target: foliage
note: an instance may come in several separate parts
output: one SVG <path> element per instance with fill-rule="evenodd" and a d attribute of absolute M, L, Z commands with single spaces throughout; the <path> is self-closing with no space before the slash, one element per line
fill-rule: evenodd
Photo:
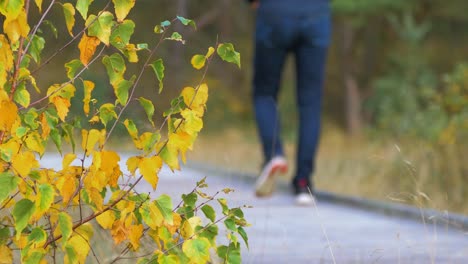
<path fill-rule="evenodd" d="M 154 28 L 160 39 L 153 44 L 130 42 L 136 26 L 127 16 L 134 6 L 136 0 L 111 0 L 97 13 L 91 13 L 93 0 L 63 1 L 34 1 L 40 14 L 35 24 L 30 22 L 33 12 L 33 2 L 28 0 L 0 1 L 0 13 L 4 18 L 3 31 L 0 35 L 0 157 L 0 253 L 2 262 L 40 263 L 45 262 L 84 263 L 92 250 L 91 245 L 94 232 L 92 223 L 97 222 L 101 228 L 109 231 L 115 244 L 125 243 L 126 249 L 114 260 L 118 260 L 130 251 L 139 252 L 143 250 L 140 240 L 144 237 L 151 237 L 153 241 L 140 263 L 204 263 L 210 260 L 210 250 L 214 249 L 220 257 L 229 263 L 240 263 L 240 247 L 238 235 L 247 243 L 247 236 L 243 228 L 247 225 L 241 208 L 228 208 L 226 200 L 205 194 L 199 190 L 207 185 L 203 179 L 192 192 L 183 196 L 183 202 L 174 208 L 170 197 L 163 195 L 155 199 L 146 194 L 138 194 L 133 187 L 143 179 L 156 189 L 158 185 L 158 174 L 164 164 L 174 170 L 180 170 L 179 158 L 185 163 L 187 151 L 192 149 L 194 142 L 202 128 L 209 88 L 202 80 L 194 87 L 185 87 L 178 98 L 174 99 L 171 108 L 164 113 L 164 121 L 158 128 L 154 121 L 155 108 L 151 99 L 141 97 L 137 99 L 134 95 L 144 72 L 151 66 L 159 83 L 159 94 L 163 89 L 165 70 L 163 58 L 155 59 L 160 44 L 169 41 L 184 42 L 182 34 L 170 31 L 173 23 L 195 27 L 195 21 L 178 16 L 171 21 L 164 21 Z M 66 47 L 72 45 L 79 49 L 79 58 L 65 63 L 67 81 L 55 83 L 44 90 L 43 84 L 36 82 L 37 74 Z M 125 169 L 119 165 L 120 157 L 118 153 L 107 148 L 107 142 L 117 126 L 125 127 L 139 154 L 128 158 Z M 71 38 L 69 42 L 50 57 L 44 59 L 47 42 L 43 34 L 46 26 L 56 29 L 53 23 L 64 23 Z M 85 73 L 100 62 L 107 73 L 113 97 L 101 102 L 93 98 L 93 91 L 109 88 L 86 78 Z M 40 161 L 49 142 L 53 142 L 63 158 L 61 169 L 41 168 Z M 134 101 L 147 115 L 149 126 L 138 127 L 132 119 L 123 119 L 123 114 Z M 221 59 L 240 65 L 240 57 L 231 44 L 217 44 L 217 53 Z M 138 75 L 127 77 L 127 64 L 138 63 L 147 51 L 147 56 Z M 218 225 L 222 221 L 227 228 L 228 245 L 217 245 Z M 198 69 L 204 68 L 204 77 L 215 49 L 211 46 L 202 63 L 193 66 Z M 83 93 L 83 101 L 79 103 L 83 113 L 75 113 L 69 110 L 77 93 Z M 50 11 L 56 5 L 63 10 L 63 21 L 50 21 Z M 209 202 L 218 200 L 222 214 L 218 217 Z M 83 21 L 84 27 L 78 31 L 77 21 Z M 78 120 L 75 115 L 85 115 L 85 121 Z M 69 144 L 73 152 L 63 154 Z M 209 222 L 203 223 L 200 210 Z M 20 255 L 12 253 L 17 248 Z"/>

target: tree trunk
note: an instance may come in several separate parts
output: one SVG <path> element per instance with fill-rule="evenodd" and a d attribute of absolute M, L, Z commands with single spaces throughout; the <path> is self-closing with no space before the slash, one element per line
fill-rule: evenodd
<path fill-rule="evenodd" d="M 362 127 L 362 111 L 361 105 L 362 101 L 355 70 L 357 66 L 353 57 L 353 48 L 355 33 L 355 29 L 350 25 L 343 22 L 341 25 L 341 36 L 340 47 L 342 60 L 341 61 L 341 66 L 343 77 L 343 83 L 345 91 L 345 123 L 347 132 L 353 136 L 357 136 L 361 133 Z"/>

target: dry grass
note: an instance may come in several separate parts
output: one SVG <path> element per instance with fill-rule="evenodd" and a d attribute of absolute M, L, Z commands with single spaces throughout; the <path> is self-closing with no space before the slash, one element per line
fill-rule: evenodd
<path fill-rule="evenodd" d="M 468 170 L 467 165 L 463 163 L 462 151 L 456 146 L 448 146 L 437 150 L 433 147 L 422 142 L 408 141 L 397 142 L 388 140 L 350 139 L 337 129 L 328 127 L 324 129 L 317 158 L 317 167 L 314 178 L 317 189 L 329 191 L 341 194 L 357 196 L 386 201 L 398 202 L 420 206 L 468 214 L 468 206 L 465 202 L 468 197 L 468 192 L 464 187 L 468 182 L 463 172 Z M 259 144 L 254 128 L 242 130 L 233 128 L 202 134 L 197 141 L 193 151 L 189 156 L 190 160 L 221 166 L 244 173 L 254 174 L 258 173 L 262 161 Z M 295 142 L 287 142 L 285 147 L 288 159 L 293 166 Z M 290 172 L 294 171 L 293 167 Z"/>

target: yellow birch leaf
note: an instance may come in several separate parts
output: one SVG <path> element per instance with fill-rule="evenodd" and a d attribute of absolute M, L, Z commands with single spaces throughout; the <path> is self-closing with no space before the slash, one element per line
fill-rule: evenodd
<path fill-rule="evenodd" d="M 134 157 L 130 157 L 127 161 L 126 163 L 128 171 L 133 175 L 135 175 L 135 172 L 138 167 L 139 164 L 141 160 L 141 157 L 136 156 Z"/>
<path fill-rule="evenodd" d="M 158 175 L 157 175 L 162 166 L 162 161 L 160 157 L 158 156 L 152 156 L 154 157 L 146 158 L 142 158 L 142 159 L 138 166 L 140 172 L 143 176 L 146 181 L 151 184 L 154 190 L 155 189 L 158 182 Z"/>
<path fill-rule="evenodd" d="M 103 198 L 99 190 L 95 188 L 88 188 L 87 191 L 92 202 L 95 204 L 97 209 L 99 210 L 103 210 L 103 206 L 104 202 Z"/>
<path fill-rule="evenodd" d="M 184 124 L 185 132 L 186 132 L 191 135 L 194 135 L 201 131 L 203 127 L 203 122 L 201 118 L 197 115 L 196 111 L 188 109 L 186 109 L 181 112 L 182 117 L 184 117 L 185 122 L 182 124 Z"/>
<path fill-rule="evenodd" d="M 143 233 L 143 225 L 139 224 L 140 225 L 134 225 L 129 227 L 129 240 L 133 247 L 133 250 L 137 251 L 140 245 L 140 238 L 142 237 Z"/>
<path fill-rule="evenodd" d="M 52 99 L 52 102 L 56 108 L 59 118 L 63 121 L 65 121 L 66 116 L 68 115 L 69 109 L 71 105 L 70 100 L 59 96 L 57 96 Z"/>
<path fill-rule="evenodd" d="M 96 217 L 96 219 L 100 226 L 105 229 L 111 229 L 113 224 L 115 220 L 115 215 L 113 211 L 111 210 L 109 210 Z"/>
<path fill-rule="evenodd" d="M 94 54 L 98 45 L 100 44 L 100 40 L 96 37 L 89 37 L 85 34 L 83 34 L 83 35 L 78 46 L 78 47 L 80 51 L 80 60 L 86 67 Z"/>
<path fill-rule="evenodd" d="M 9 263 L 13 263 L 13 257 L 11 249 L 5 245 L 0 245 L 0 263 L 4 264 L 3 263 L 7 264 Z"/>
<path fill-rule="evenodd" d="M 42 134 L 41 135 L 44 139 L 48 137 L 51 131 L 51 129 L 48 122 L 45 114 L 43 113 L 40 118 L 42 130 Z"/>
<path fill-rule="evenodd" d="M 22 10 L 17 17 L 13 18 L 9 17 L 7 17 L 3 24 L 4 30 L 10 40 L 10 43 L 14 44 L 15 43 L 21 38 L 19 37 L 27 37 L 30 29 L 29 25 L 27 22 L 27 18 L 26 14 L 24 10 Z"/>
<path fill-rule="evenodd" d="M 68 176 L 62 175 L 58 180 L 56 186 L 60 193 L 63 198 L 63 203 L 66 204 L 72 197 L 76 189 L 76 184 L 74 175 L 72 176 L 66 175 Z"/>
<path fill-rule="evenodd" d="M 83 149 L 86 153 L 88 156 L 94 149 L 94 145 L 95 147 L 96 143 L 101 142 L 103 137 L 105 138 L 105 135 L 98 130 L 94 129 L 92 129 L 89 131 L 83 129 L 82 132 L 82 143 L 81 145 Z"/>
<path fill-rule="evenodd" d="M 39 167 L 39 163 L 36 159 L 35 155 L 31 152 L 21 152 L 18 154 L 13 156 L 12 163 L 13 168 L 23 177 L 25 177 L 29 175 L 29 174 L 33 168 L 37 168 Z"/>
<path fill-rule="evenodd" d="M 62 169 L 65 170 L 68 168 L 69 168 L 70 164 L 76 159 L 76 154 L 72 153 L 68 153 L 68 155 L 67 153 L 63 159 L 62 164 Z"/>
<path fill-rule="evenodd" d="M 182 160 L 185 164 L 186 162 L 186 154 L 187 150 L 191 150 L 193 144 L 191 135 L 185 132 L 181 131 L 178 131 L 180 132 L 169 134 L 169 139 L 168 146 L 170 146 L 170 148 L 174 148 L 178 150 L 181 155 Z"/>
<path fill-rule="evenodd" d="M 45 147 L 44 142 L 38 132 L 35 131 L 35 132 L 30 133 L 27 137 L 25 141 L 26 145 L 27 148 L 38 153 L 42 156 L 43 155 L 45 151 Z"/>
<path fill-rule="evenodd" d="M 126 229 L 123 221 L 122 220 L 118 220 L 114 222 L 111 230 L 111 234 L 114 240 L 115 244 L 118 244 L 125 240 L 127 237 L 127 229 Z"/>
<path fill-rule="evenodd" d="M 0 101 L 0 114 L 1 112 L 0 119 L 0 131 L 11 131 L 11 129 L 14 123 L 18 117 L 18 109 L 15 103 L 11 101 L 7 100 L 3 100 L 5 101 Z"/>
<path fill-rule="evenodd" d="M 212 56 L 211 55 L 215 52 L 215 50 L 213 47 L 209 47 L 207 54 L 205 55 L 207 59 L 208 58 Z"/>
<path fill-rule="evenodd" d="M 74 6 L 70 3 L 66 3 L 64 4 L 63 5 L 63 10 L 65 18 L 67 29 L 70 35 L 73 36 L 73 34 L 72 30 L 75 23 L 75 10 Z"/>
<path fill-rule="evenodd" d="M 157 228 L 162 226 L 164 219 L 163 215 L 162 214 L 155 203 L 149 202 L 147 202 L 143 204 L 143 205 L 139 210 L 143 220 L 152 230 L 156 230 Z"/>
<path fill-rule="evenodd" d="M 106 183 L 113 187 L 117 187 L 118 178 L 119 178 L 121 174 L 120 167 L 118 162 L 120 161 L 120 157 L 116 152 L 110 151 L 102 151 L 101 154 L 101 158 L 102 162 L 100 168 L 105 174 L 106 177 L 108 181 Z"/>
<path fill-rule="evenodd" d="M 191 109 L 196 112 L 199 117 L 203 116 L 206 105 L 206 103 L 208 99 L 208 86 L 205 84 L 201 84 L 198 88 L 197 90 L 192 87 L 185 87 L 182 92 L 181 95 L 182 95 L 184 99 L 184 103 Z"/>
<path fill-rule="evenodd" d="M 10 71 L 13 67 L 13 53 L 9 44 L 7 40 L 3 34 L 0 34 L 0 63 L 4 68 L 5 71 Z"/>
<path fill-rule="evenodd" d="M 118 22 L 122 22 L 127 16 L 131 9 L 134 7 L 135 3 L 136 0 L 112 0 L 114 4 L 115 9 L 115 13 L 117 17 Z"/>
<path fill-rule="evenodd" d="M 85 223 L 73 231 L 77 234 L 74 234 L 68 241 L 65 247 L 69 247 L 73 249 L 77 256 L 77 263 L 86 263 L 86 259 L 89 253 L 90 249 L 90 244 L 93 233 L 92 227 L 89 223 Z M 66 264 L 70 263 L 68 258 L 65 254 L 65 262 Z"/>
<path fill-rule="evenodd" d="M 83 80 L 84 90 L 83 109 L 84 112 L 87 117 L 89 113 L 89 105 L 91 98 L 91 94 L 95 87 L 95 86 L 94 82 L 86 80 L 84 82 Z"/>
<path fill-rule="evenodd" d="M 39 10 L 39 12 L 43 13 L 42 12 L 42 4 L 43 0 L 35 0 L 35 2 Z"/>

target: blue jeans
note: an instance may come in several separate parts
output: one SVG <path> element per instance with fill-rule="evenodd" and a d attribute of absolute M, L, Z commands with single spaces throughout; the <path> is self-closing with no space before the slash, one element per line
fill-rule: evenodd
<path fill-rule="evenodd" d="M 299 128 L 296 169 L 293 185 L 302 180 L 309 182 L 309 177 L 313 174 L 315 156 L 319 138 L 322 90 L 325 64 L 331 31 L 330 15 L 328 13 L 317 16 L 295 16 L 291 14 L 284 16 L 272 15 L 266 12 L 262 13 L 261 5 L 257 13 L 254 68 L 254 84 L 253 97 L 255 113 L 265 161 L 270 160 L 273 156 L 284 155 L 280 132 L 280 122 L 277 103 L 277 99 L 280 86 L 280 79 L 283 67 L 287 54 L 292 52 L 295 57 L 297 105 L 299 114 Z"/>

